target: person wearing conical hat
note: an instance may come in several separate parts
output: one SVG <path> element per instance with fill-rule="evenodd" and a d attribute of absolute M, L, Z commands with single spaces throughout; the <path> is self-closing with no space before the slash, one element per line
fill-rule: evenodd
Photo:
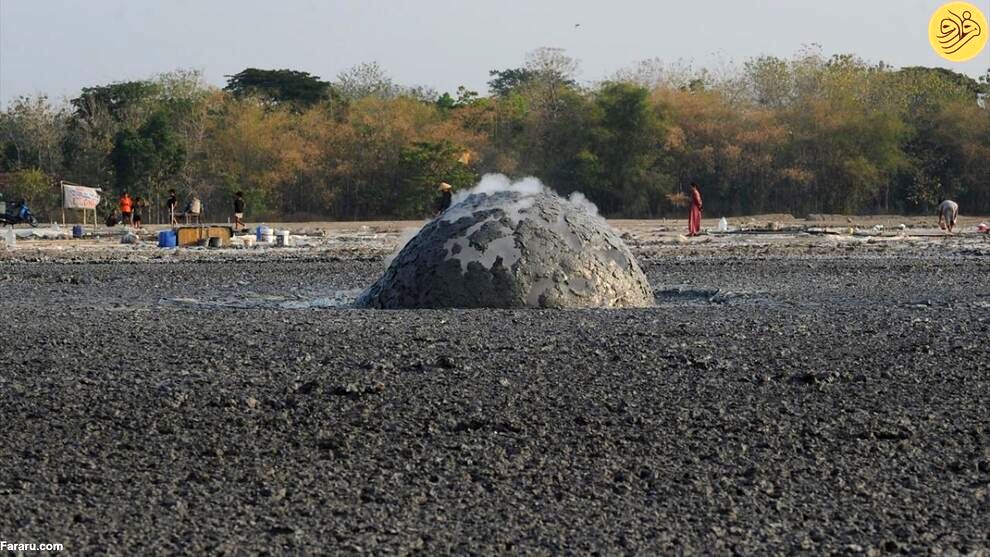
<path fill-rule="evenodd" d="M 452 186 L 445 182 L 440 182 L 439 189 L 440 195 L 436 200 L 434 206 L 434 216 L 440 215 L 450 207 L 452 199 Z"/>

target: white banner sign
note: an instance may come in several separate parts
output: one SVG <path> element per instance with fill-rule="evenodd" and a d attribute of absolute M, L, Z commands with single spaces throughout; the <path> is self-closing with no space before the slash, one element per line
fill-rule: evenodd
<path fill-rule="evenodd" d="M 99 194 L 100 189 L 73 185 L 63 184 L 63 192 L 64 208 L 88 209 L 95 209 L 99 203 L 101 198 Z"/>

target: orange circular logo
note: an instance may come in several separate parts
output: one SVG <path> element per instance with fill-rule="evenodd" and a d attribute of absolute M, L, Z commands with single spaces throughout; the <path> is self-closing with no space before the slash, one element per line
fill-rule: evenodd
<path fill-rule="evenodd" d="M 930 44 L 937 54 L 948 60 L 955 62 L 961 62 L 971 59 L 979 54 L 987 43 L 989 30 L 986 17 L 977 7 L 967 2 L 957 1 L 945 4 L 936 10 L 932 16 L 929 25 L 929 32 Z"/>

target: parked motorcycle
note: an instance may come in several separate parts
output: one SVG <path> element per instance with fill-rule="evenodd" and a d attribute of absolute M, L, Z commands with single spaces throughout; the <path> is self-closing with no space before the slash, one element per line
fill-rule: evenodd
<path fill-rule="evenodd" d="M 15 210 L 15 212 L 7 213 L 0 213 L 0 226 L 14 226 L 20 224 L 28 224 L 32 227 L 37 227 L 38 224 L 36 219 L 23 201 Z"/>

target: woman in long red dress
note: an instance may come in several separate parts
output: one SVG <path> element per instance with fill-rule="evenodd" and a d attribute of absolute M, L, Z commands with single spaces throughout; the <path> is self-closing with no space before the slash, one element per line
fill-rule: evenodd
<path fill-rule="evenodd" d="M 703 204 L 698 184 L 691 182 L 691 204 L 688 227 L 688 236 L 695 236 L 700 232 L 701 224 L 701 216 Z"/>

